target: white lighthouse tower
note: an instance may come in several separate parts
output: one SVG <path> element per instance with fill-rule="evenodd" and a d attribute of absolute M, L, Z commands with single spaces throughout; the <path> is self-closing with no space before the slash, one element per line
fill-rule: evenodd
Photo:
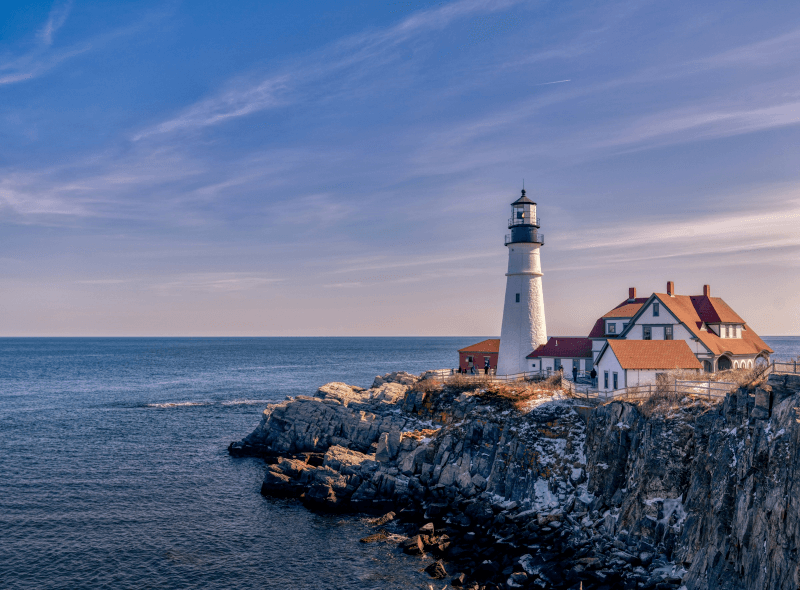
<path fill-rule="evenodd" d="M 511 232 L 504 240 L 509 250 L 509 261 L 497 371 L 497 375 L 510 375 L 525 372 L 527 368 L 527 356 L 540 345 L 546 343 L 547 339 L 542 284 L 542 275 L 540 259 L 540 249 L 544 244 L 544 237 L 539 231 L 539 220 L 536 214 L 536 203 L 527 198 L 523 188 L 521 196 L 512 205 L 512 215 L 508 226 Z"/>

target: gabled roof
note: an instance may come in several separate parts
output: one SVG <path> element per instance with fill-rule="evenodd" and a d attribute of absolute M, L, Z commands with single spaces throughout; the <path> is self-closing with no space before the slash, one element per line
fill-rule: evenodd
<path fill-rule="evenodd" d="M 495 353 L 499 353 L 500 339 L 488 339 L 461 349 L 457 352 Z"/>
<path fill-rule="evenodd" d="M 632 301 L 628 299 L 604 315 L 603 318 L 629 318 L 633 317 L 647 300 L 647 298 L 637 298 Z"/>
<path fill-rule="evenodd" d="M 630 318 L 636 315 L 644 303 L 648 301 L 648 298 L 637 298 L 633 300 L 627 299 L 615 307 L 596 321 L 587 338 L 602 338 L 606 336 L 604 319 L 609 318 Z"/>
<path fill-rule="evenodd" d="M 551 337 L 546 344 L 540 346 L 526 357 L 528 359 L 541 357 L 568 358 L 592 358 L 592 342 L 589 338 L 579 337 Z"/>
<path fill-rule="evenodd" d="M 757 354 L 764 351 L 772 353 L 772 349 L 720 298 L 711 297 L 678 295 L 670 296 L 666 294 L 654 293 L 652 297 L 657 297 L 665 307 L 697 337 L 713 354 L 718 355 L 729 353 L 733 355 L 748 355 Z M 722 338 L 711 331 L 702 330 L 703 323 L 720 323 L 739 323 L 744 325 L 741 338 Z"/>
<path fill-rule="evenodd" d="M 700 369 L 702 365 L 684 340 L 609 340 L 607 344 L 597 361 L 598 363 L 609 347 L 613 352 L 623 369 L 641 370 Z"/>

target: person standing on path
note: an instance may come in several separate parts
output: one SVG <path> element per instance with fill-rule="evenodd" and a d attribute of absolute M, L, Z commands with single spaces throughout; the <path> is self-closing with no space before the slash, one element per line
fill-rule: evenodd
<path fill-rule="evenodd" d="M 574 364 L 572 370 L 573 379 L 573 383 L 576 383 L 577 381 L 578 370 L 576 366 Z"/>
<path fill-rule="evenodd" d="M 593 366 L 591 373 L 590 374 L 592 382 L 592 386 L 595 387 L 597 386 L 597 380 L 596 382 L 597 376 L 597 371 L 596 371 Z"/>

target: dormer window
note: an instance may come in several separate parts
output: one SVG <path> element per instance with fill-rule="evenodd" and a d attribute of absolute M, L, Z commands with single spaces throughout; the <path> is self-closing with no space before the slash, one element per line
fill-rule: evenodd
<path fill-rule="evenodd" d="M 616 324 L 612 322 L 608 322 L 607 324 L 607 328 L 606 333 L 609 334 L 616 334 Z"/>

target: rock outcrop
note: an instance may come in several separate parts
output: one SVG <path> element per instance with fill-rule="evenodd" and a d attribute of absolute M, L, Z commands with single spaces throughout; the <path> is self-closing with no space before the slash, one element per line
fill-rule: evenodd
<path fill-rule="evenodd" d="M 798 411 L 800 404 L 800 375 L 770 375 L 769 386 L 750 392 L 742 390 L 727 396 L 723 402 L 688 419 L 681 411 L 645 417 L 632 406 L 613 403 L 595 410 L 587 443 L 590 487 L 610 509 L 609 530 L 634 538 L 647 539 L 689 570 L 683 578 L 687 588 L 796 590 L 800 585 L 800 469 Z"/>
<path fill-rule="evenodd" d="M 797 544 L 800 524 L 796 497 L 798 425 L 800 379 L 772 375 L 769 386 L 752 392 L 741 390 L 716 405 L 695 399 L 645 412 L 634 404 L 614 402 L 594 409 L 584 424 L 575 400 L 546 398 L 521 404 L 488 392 L 437 388 L 404 372 L 379 377 L 368 390 L 337 383 L 326 384 L 312 397 L 299 396 L 267 408 L 256 431 L 228 448 L 231 454 L 262 456 L 270 464 L 261 491 L 266 495 L 300 498 L 308 507 L 327 511 L 394 512 L 375 523 L 383 528 L 364 542 L 404 539 L 400 546 L 408 554 L 433 556 L 428 571 L 435 578 L 451 576 L 451 584 L 471 588 L 589 588 L 787 589 L 798 588 Z"/>

